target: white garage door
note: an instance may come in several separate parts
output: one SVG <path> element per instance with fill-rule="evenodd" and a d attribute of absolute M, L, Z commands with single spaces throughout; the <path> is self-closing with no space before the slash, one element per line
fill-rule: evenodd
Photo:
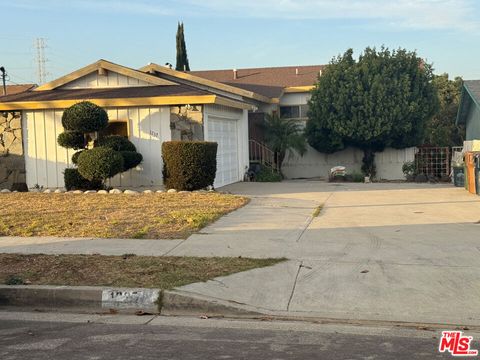
<path fill-rule="evenodd" d="M 226 119 L 209 115 L 207 128 L 208 132 L 208 141 L 218 142 L 217 159 L 217 171 L 214 184 L 215 188 L 230 184 L 238 181 L 239 177 L 238 160 L 238 145 L 237 120 Z"/>

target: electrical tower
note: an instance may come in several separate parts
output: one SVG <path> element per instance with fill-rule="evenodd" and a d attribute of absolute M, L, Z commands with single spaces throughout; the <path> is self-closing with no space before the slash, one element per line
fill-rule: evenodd
<path fill-rule="evenodd" d="M 34 46 L 36 50 L 36 54 L 35 59 L 36 64 L 37 80 L 39 85 L 46 82 L 46 78 L 48 74 L 46 70 L 46 64 L 47 60 L 45 57 L 45 48 L 47 47 L 45 38 L 36 38 L 35 41 Z"/>

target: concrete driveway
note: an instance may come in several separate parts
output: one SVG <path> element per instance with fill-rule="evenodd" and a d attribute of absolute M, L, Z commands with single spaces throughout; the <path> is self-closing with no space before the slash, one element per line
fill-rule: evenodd
<path fill-rule="evenodd" d="M 239 303 L 266 313 L 345 319 L 480 325 L 480 221 L 480 197 L 449 185 L 383 184 L 334 184 L 310 181 L 291 181 L 278 184 L 240 183 L 224 188 L 234 193 L 250 195 L 253 199 L 249 205 L 226 216 L 201 232 L 178 244 L 170 251 L 170 255 L 276 257 L 285 257 L 291 260 L 271 268 L 255 270 L 209 281 L 185 286 L 180 290 L 213 298 Z M 319 216 L 311 217 L 317 206 L 323 206 Z"/>

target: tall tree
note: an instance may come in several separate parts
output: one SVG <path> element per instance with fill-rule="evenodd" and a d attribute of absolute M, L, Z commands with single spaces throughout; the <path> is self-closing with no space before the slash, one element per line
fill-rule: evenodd
<path fill-rule="evenodd" d="M 176 37 L 176 71 L 190 71 L 189 63 L 187 53 L 184 35 L 184 24 L 179 22 L 178 25 Z"/>
<path fill-rule="evenodd" d="M 331 61 L 316 85 L 309 103 L 310 110 L 306 130 L 307 140 L 311 146 L 321 152 L 330 153 L 341 150 L 348 146 L 356 146 L 364 151 L 362 171 L 368 176 L 375 177 L 375 152 L 381 151 L 386 147 L 403 148 L 422 144 L 424 136 L 425 122 L 433 116 L 437 108 L 437 97 L 432 81 L 432 67 L 417 56 L 415 52 L 409 52 L 403 49 L 391 51 L 383 47 L 378 51 L 374 48 L 367 48 L 357 61 L 353 57 L 353 53 L 351 49 Z"/>
<path fill-rule="evenodd" d="M 460 98 L 463 80 L 458 76 L 454 80 L 450 80 L 448 74 L 443 74 L 434 77 L 433 82 L 437 92 L 439 103 L 439 111 L 427 122 L 426 127 L 425 145 L 446 147 L 447 146 L 461 146 L 465 138 L 465 126 L 455 124 Z"/>

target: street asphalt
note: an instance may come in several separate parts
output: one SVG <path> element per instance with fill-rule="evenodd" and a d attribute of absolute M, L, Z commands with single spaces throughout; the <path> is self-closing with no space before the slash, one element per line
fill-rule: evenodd
<path fill-rule="evenodd" d="M 283 322 L 161 317 L 142 317 L 111 315 L 92 315 L 0 312 L 0 359 L 4 360 L 105 359 L 176 359 L 180 360 L 199 359 L 260 359 L 264 360 L 315 359 L 335 360 L 350 359 L 397 359 L 448 359 L 451 355 L 438 353 L 439 331 L 426 329 L 406 329 L 390 327 L 366 327 L 342 325 L 331 325 L 297 322 Z M 478 342 L 474 341 L 471 348 L 478 348 Z M 477 334 L 468 333 L 477 339 Z"/>

